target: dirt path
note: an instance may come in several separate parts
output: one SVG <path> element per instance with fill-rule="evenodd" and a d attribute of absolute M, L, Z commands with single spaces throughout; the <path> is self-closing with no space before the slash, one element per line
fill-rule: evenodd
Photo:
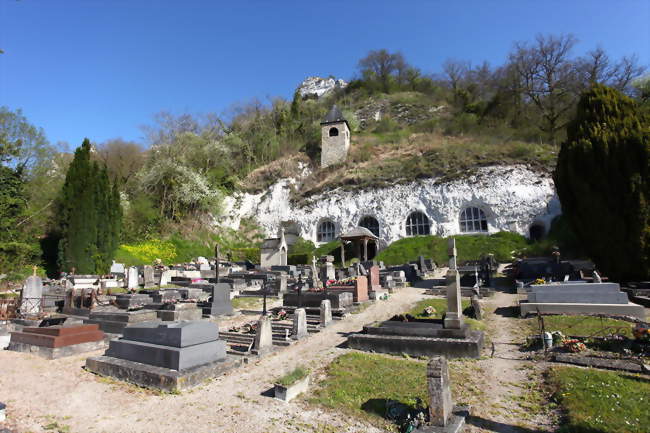
<path fill-rule="evenodd" d="M 379 432 L 376 428 L 336 413 L 312 410 L 300 402 L 288 404 L 260 395 L 272 387 L 272 381 L 300 364 L 306 364 L 316 370 L 323 367 L 345 350 L 335 347 L 344 342 L 346 333 L 358 331 L 368 322 L 387 318 L 406 309 L 423 296 L 420 289 L 406 288 L 388 300 L 375 303 L 364 311 L 337 322 L 325 330 L 276 353 L 244 366 L 182 395 L 158 394 L 118 382 L 98 377 L 82 369 L 86 356 L 48 361 L 26 354 L 0 350 L 0 401 L 6 403 L 9 426 L 19 432 L 59 431 L 64 432 L 158 432 L 162 433 L 193 432 L 321 432 Z M 90 355 L 101 355 L 101 351 Z M 48 425 L 53 429 L 45 430 Z"/>
<path fill-rule="evenodd" d="M 519 351 L 519 344 L 523 342 L 526 334 L 512 307 L 516 305 L 518 295 L 498 292 L 494 296 L 483 302 L 484 308 L 488 313 L 486 319 L 487 333 L 494 346 L 494 356 L 479 362 L 484 373 L 485 393 L 486 399 L 472 410 L 473 417 L 470 421 L 470 432 L 525 433 L 554 431 L 556 419 L 548 410 L 545 398 L 540 391 L 540 383 L 543 366 L 525 359 L 525 354 Z M 489 343 L 486 351 L 490 357 L 492 348 Z"/>

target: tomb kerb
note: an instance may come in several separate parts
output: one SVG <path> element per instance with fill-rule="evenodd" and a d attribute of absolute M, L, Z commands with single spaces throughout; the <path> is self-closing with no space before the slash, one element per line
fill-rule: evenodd
<path fill-rule="evenodd" d="M 460 276 L 457 267 L 457 254 L 455 238 L 451 237 L 448 241 L 449 268 L 446 275 L 447 303 L 447 312 L 444 319 L 444 327 L 450 329 L 460 329 L 463 324 L 462 316 L 461 297 Z"/>

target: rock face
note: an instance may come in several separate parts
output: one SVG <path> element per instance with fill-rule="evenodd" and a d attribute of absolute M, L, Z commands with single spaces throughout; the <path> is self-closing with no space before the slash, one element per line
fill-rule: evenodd
<path fill-rule="evenodd" d="M 551 175 L 536 172 L 522 165 L 477 168 L 472 174 L 463 179 L 443 182 L 436 178 L 424 179 L 385 188 L 350 191 L 336 189 L 313 196 L 299 205 L 290 201 L 290 191 L 300 183 L 295 179 L 281 179 L 264 192 L 256 194 L 238 194 L 226 198 L 224 205 L 224 216 L 219 218 L 219 224 L 237 229 L 242 217 L 254 217 L 269 236 L 278 232 L 280 224 L 290 222 L 303 238 L 317 242 L 317 226 L 324 221 L 332 221 L 336 229 L 336 236 L 357 226 L 363 217 L 372 215 L 379 223 L 380 248 L 406 236 L 406 220 L 411 213 L 417 211 L 423 212 L 429 218 L 431 234 L 446 236 L 460 234 L 460 213 L 468 207 L 476 207 L 483 210 L 487 218 L 488 232 L 511 231 L 527 236 L 532 225 L 540 226 L 547 232 L 553 219 L 562 212 Z"/>
<path fill-rule="evenodd" d="M 318 98 L 338 88 L 345 88 L 348 84 L 347 82 L 341 79 L 314 77 L 308 77 L 299 85 L 297 90 L 302 97 L 315 96 Z"/>

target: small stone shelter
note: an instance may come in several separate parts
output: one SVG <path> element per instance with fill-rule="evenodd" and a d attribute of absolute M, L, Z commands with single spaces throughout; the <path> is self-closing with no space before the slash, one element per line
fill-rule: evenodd
<path fill-rule="evenodd" d="M 272 266 L 287 266 L 287 256 L 288 246 L 285 237 L 284 228 L 281 226 L 279 238 L 269 238 L 264 240 L 260 250 L 261 256 L 260 263 L 262 268 L 269 268 Z"/>
<path fill-rule="evenodd" d="M 351 242 L 354 244 L 356 255 L 361 261 L 367 261 L 375 256 L 378 251 L 378 244 L 379 238 L 372 233 L 371 231 L 364 227 L 356 227 L 340 236 L 341 244 L 341 254 L 342 262 L 345 263 L 345 254 L 344 250 L 346 242 Z"/>

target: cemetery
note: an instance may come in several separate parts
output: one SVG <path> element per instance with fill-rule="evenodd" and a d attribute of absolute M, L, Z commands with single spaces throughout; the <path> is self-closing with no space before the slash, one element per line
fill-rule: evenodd
<path fill-rule="evenodd" d="M 350 2 L 340 5 L 242 3 L 227 7 L 203 0 L 183 2 L 53 2 L 7 1 L 0 6 L 0 200 L 0 433 L 650 433 L 650 69 L 647 30 L 650 7 L 643 2 L 548 2 L 480 5 L 469 2 Z M 306 69 L 322 75 L 295 81 Z"/>
<path fill-rule="evenodd" d="M 315 343 L 326 347 L 342 326 L 349 331 L 339 337 L 338 355 L 319 365 L 302 356 L 293 371 L 284 367 L 260 376 L 274 382 L 271 394 L 281 401 L 343 409 L 355 402 L 328 397 L 338 386 L 351 390 L 375 380 L 386 362 L 406 375 L 404 368 L 415 369 L 407 382 L 414 390 L 394 391 L 402 397 L 382 399 L 381 395 L 398 385 L 385 383 L 357 409 L 374 425 L 394 425 L 420 432 L 459 431 L 481 425 L 482 397 L 477 382 L 493 358 L 500 320 L 522 320 L 520 338 L 525 341 L 513 356 L 531 360 L 533 372 L 540 368 L 538 362 L 580 366 L 643 375 L 650 373 L 650 331 L 644 307 L 628 300 L 628 292 L 592 271 L 586 280 L 570 269 L 563 279 L 556 269 L 554 283 L 548 266 L 536 268 L 518 260 L 511 264 L 481 261 L 459 265 L 459 252 L 454 238 L 449 238 L 446 264 L 422 258 L 400 266 L 386 266 L 383 262 L 354 260 L 349 267 L 338 268 L 330 255 L 306 265 L 267 264 L 250 267 L 221 259 L 217 245 L 214 259 L 197 258 L 196 263 L 134 267 L 113 264 L 111 275 L 71 275 L 59 281 L 27 277 L 15 315 L 4 322 L 3 329 L 8 337 L 5 351 L 50 359 L 83 356 L 81 370 L 92 383 L 92 375 L 174 395 L 204 388 L 209 382 L 234 380 L 255 362 L 286 365 L 287 355 Z M 500 317 L 493 301 L 505 297 L 519 304 L 514 318 Z M 488 285 L 499 281 L 498 272 L 519 268 L 508 289 Z M 359 371 L 359 378 L 337 378 L 337 362 L 353 362 L 343 370 Z M 278 242 L 264 253 L 282 263 L 283 243 Z M 256 299 L 253 310 L 232 308 L 235 299 Z M 363 321 L 367 313 L 387 309 L 373 321 Z M 539 408 L 537 416 L 556 416 Z M 368 358 L 348 356 L 370 352 Z M 424 361 L 403 361 L 404 356 Z M 454 393 L 459 394 L 460 404 L 455 404 Z M 416 405 L 408 402 L 417 397 Z"/>

